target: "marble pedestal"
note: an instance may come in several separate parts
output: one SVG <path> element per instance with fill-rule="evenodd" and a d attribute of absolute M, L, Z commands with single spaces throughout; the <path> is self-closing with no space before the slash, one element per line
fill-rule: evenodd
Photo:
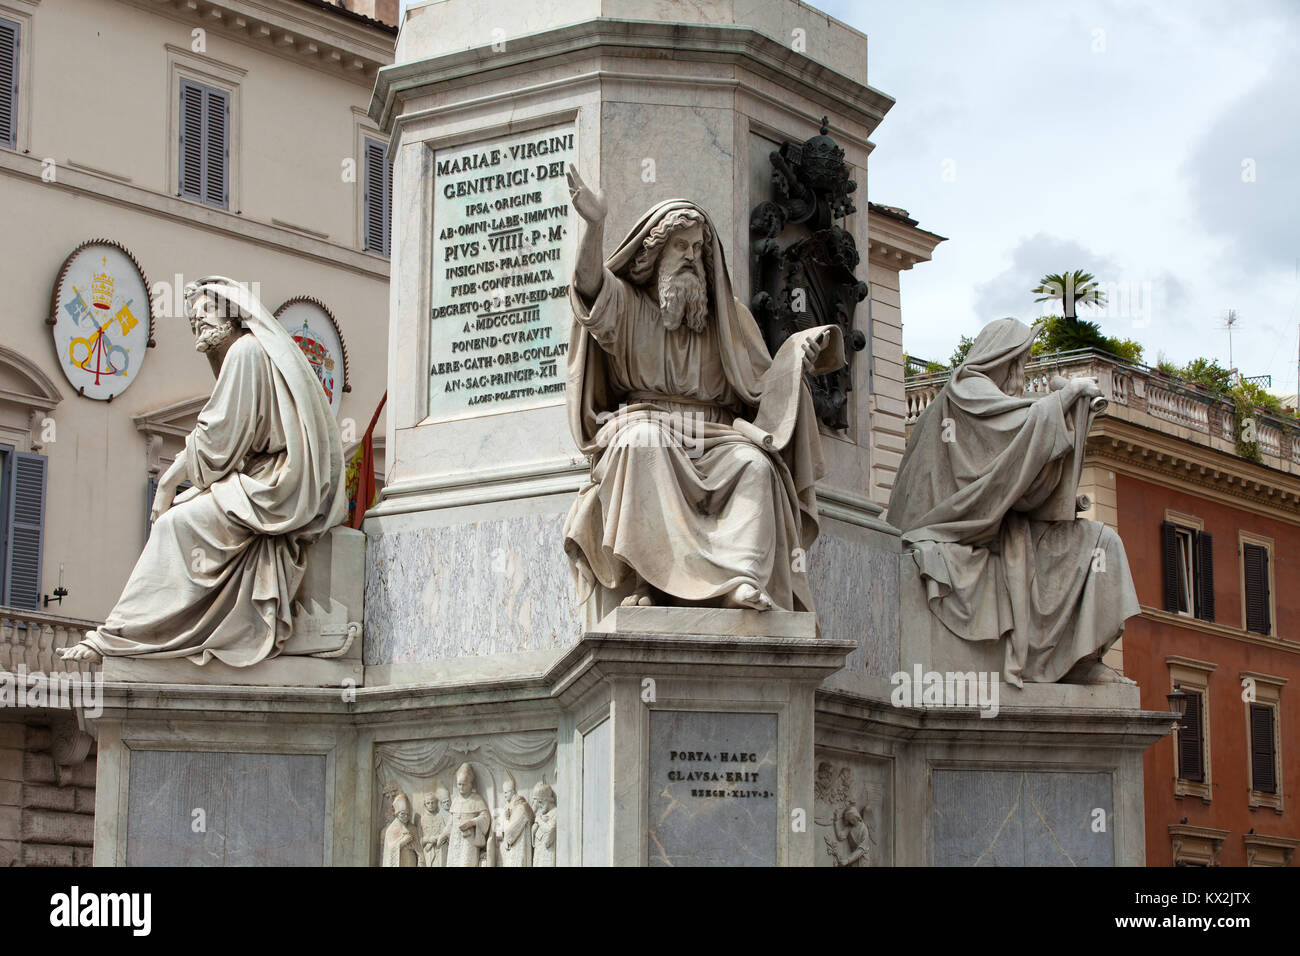
<path fill-rule="evenodd" d="M 614 611 L 558 663 L 556 693 L 569 715 L 571 735 L 561 780 L 581 796 L 580 827 L 569 835 L 568 858 L 583 865 L 652 866 L 810 865 L 815 849 L 804 821 L 812 798 L 813 704 L 818 683 L 841 666 L 854 644 L 817 638 L 814 614 L 681 608 L 633 608 Z"/>

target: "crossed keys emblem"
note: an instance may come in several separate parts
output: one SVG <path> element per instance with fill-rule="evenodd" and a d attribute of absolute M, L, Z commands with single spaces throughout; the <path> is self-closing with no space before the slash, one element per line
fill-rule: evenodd
<path fill-rule="evenodd" d="M 112 324 L 117 323 L 123 336 L 128 334 L 137 326 L 138 321 L 129 309 L 133 300 L 128 299 L 117 312 L 102 322 L 96 321 L 95 312 L 86 302 L 80 290 L 72 285 L 73 297 L 63 306 L 78 326 L 88 324 L 95 329 L 88 337 L 73 337 L 69 344 L 69 357 L 76 366 L 94 375 L 97 387 L 101 382 L 101 377 L 109 375 L 125 375 L 129 362 L 128 350 L 122 346 L 116 345 L 106 335 Z M 96 301 L 96 308 L 106 310 L 109 306 Z"/>

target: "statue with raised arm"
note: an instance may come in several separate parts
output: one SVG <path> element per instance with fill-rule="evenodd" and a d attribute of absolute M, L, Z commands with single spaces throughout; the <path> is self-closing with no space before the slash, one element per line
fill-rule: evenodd
<path fill-rule="evenodd" d="M 119 600 L 105 622 L 62 655 L 69 660 L 99 660 L 102 656 L 172 658 L 185 657 L 200 665 L 212 659 L 242 668 L 276 656 L 292 632 L 291 604 L 304 574 L 307 547 L 347 515 L 340 433 L 318 379 L 297 344 L 248 288 L 227 278 L 209 277 L 186 286 L 185 299 L 198 350 L 206 355 L 217 383 L 182 451 L 160 479 L 153 507 L 151 533 Z M 187 479 L 193 486 L 177 497 L 175 488 Z"/>
<path fill-rule="evenodd" d="M 919 574 L 930 611 L 956 641 L 1005 641 L 1004 680 L 1022 687 L 1024 681 L 1093 683 L 1125 680 L 1099 660 L 1123 632 L 1125 620 L 1140 611 L 1123 544 L 1116 532 L 1101 522 L 1080 518 L 1077 490 L 1092 418 L 1106 406 L 1097 382 L 1091 378 L 1054 379 L 1051 392 L 1035 397 L 1022 394 L 1034 330 L 1013 318 L 992 321 L 979 334 L 965 360 L 914 425 L 891 495 L 888 519 L 903 532 L 903 542 Z"/>
<path fill-rule="evenodd" d="M 574 320 L 568 357 L 567 400 L 571 430 L 580 449 L 591 457 L 590 483 L 580 491 L 564 527 L 564 544 L 585 601 L 597 585 L 629 591 L 623 605 L 666 603 L 756 609 L 813 610 L 803 557 L 818 533 L 815 481 L 824 473 L 817 420 L 804 375 L 838 369 L 844 362 L 842 335 L 835 325 L 799 331 L 772 357 L 749 310 L 733 297 L 719 234 L 706 212 L 688 200 L 667 200 L 649 210 L 607 260 L 602 254 L 606 202 L 570 166 L 569 183 L 574 208 L 584 221 L 570 294 Z"/>

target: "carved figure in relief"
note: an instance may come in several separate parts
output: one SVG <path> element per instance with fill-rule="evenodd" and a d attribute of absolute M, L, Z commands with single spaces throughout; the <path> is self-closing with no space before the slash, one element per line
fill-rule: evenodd
<path fill-rule="evenodd" d="M 544 781 L 539 781 L 534 787 L 532 793 L 533 824 L 531 828 L 532 852 L 532 866 L 555 866 L 555 850 L 558 810 L 556 797 L 553 788 Z"/>
<path fill-rule="evenodd" d="M 502 787 L 503 795 L 503 806 L 498 810 L 499 818 L 496 827 L 496 834 L 500 865 L 504 867 L 526 867 L 532 865 L 532 829 L 534 821 L 534 812 L 525 796 L 517 792 L 517 784 L 512 774 L 506 770 Z"/>
<path fill-rule="evenodd" d="M 840 815 L 834 821 L 835 842 L 826 837 L 827 848 L 837 866 L 870 866 L 869 848 L 870 831 L 863 817 L 863 812 L 851 804 L 842 808 Z M 848 853 L 843 852 L 839 844 L 844 842 L 848 843 Z"/>
<path fill-rule="evenodd" d="M 393 802 L 394 818 L 385 829 L 384 834 L 381 865 L 387 867 L 419 867 L 419 843 L 411 825 L 411 814 L 410 803 L 406 795 L 398 793 Z"/>
<path fill-rule="evenodd" d="M 585 601 L 598 583 L 608 589 L 631 588 L 624 605 L 672 603 L 754 609 L 812 610 L 804 556 L 818 532 L 815 484 L 824 471 L 817 420 L 804 373 L 824 373 L 845 364 L 839 326 L 827 325 L 794 333 L 773 358 L 751 313 L 733 295 L 719 234 L 706 212 L 689 200 L 666 200 L 645 213 L 610 258 L 601 261 L 606 203 L 570 166 L 569 184 L 575 210 L 585 221 L 569 298 L 575 319 L 568 356 L 567 398 L 571 429 L 578 447 L 592 458 L 590 482 L 578 495 L 564 526 L 564 544 Z"/>
<path fill-rule="evenodd" d="M 423 853 L 422 864 L 427 867 L 437 867 L 444 866 L 446 862 L 448 840 L 450 833 L 450 798 L 445 788 L 435 782 L 435 789 L 425 794 L 423 800 L 423 812 L 420 819 L 421 845 Z"/>
<path fill-rule="evenodd" d="M 486 849 L 492 823 L 490 811 L 486 803 L 478 791 L 475 772 L 468 762 L 461 764 L 456 773 L 456 794 L 450 806 L 451 827 L 448 841 L 446 865 L 450 867 L 474 867 L 482 865 L 487 859 Z"/>

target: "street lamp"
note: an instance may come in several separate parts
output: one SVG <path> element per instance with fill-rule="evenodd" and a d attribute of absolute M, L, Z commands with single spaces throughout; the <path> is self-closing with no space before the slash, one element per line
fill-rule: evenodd
<path fill-rule="evenodd" d="M 1182 721 L 1186 714 L 1189 696 L 1186 692 L 1182 691 L 1179 684 L 1175 684 L 1174 690 L 1166 696 L 1171 712 L 1177 715 L 1178 720 L 1176 725 L 1177 729 L 1183 729 Z"/>

